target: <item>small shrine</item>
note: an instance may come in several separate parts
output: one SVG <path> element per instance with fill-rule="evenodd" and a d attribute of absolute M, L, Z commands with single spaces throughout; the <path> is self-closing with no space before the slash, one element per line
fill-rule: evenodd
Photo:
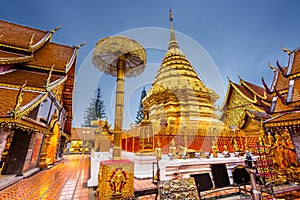
<path fill-rule="evenodd" d="M 298 48 L 292 51 L 284 48 L 281 49 L 286 52 L 288 57 L 286 66 L 282 66 L 277 60 L 277 67 L 272 66 L 274 73 L 273 81 L 270 87 L 262 80 L 267 92 L 272 95 L 272 103 L 269 112 L 273 117 L 264 121 L 264 126 L 266 130 L 265 134 L 263 135 L 262 142 L 269 146 L 270 153 L 272 157 L 272 162 L 276 171 L 277 175 L 291 179 L 299 179 L 300 175 L 299 163 L 300 153 L 300 131 L 299 127 L 300 123 L 299 119 L 300 117 L 299 107 L 300 103 L 300 97 L 299 93 L 300 89 L 300 49 Z"/>

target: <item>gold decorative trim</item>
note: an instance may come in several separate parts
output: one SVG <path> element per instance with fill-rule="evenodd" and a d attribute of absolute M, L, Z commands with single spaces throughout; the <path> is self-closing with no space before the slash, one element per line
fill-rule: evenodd
<path fill-rule="evenodd" d="M 298 119 L 296 120 L 292 120 L 280 122 L 268 122 L 264 123 L 264 126 L 267 127 L 282 127 L 291 126 L 300 125 L 300 120 Z"/>
<path fill-rule="evenodd" d="M 79 47 L 76 47 L 76 50 L 75 48 L 72 56 L 68 63 L 66 64 L 65 69 L 65 73 L 67 73 L 69 71 L 73 64 L 78 54 Z"/>
<path fill-rule="evenodd" d="M 20 118 L 24 116 L 25 115 L 26 115 L 31 111 L 43 101 L 47 98 L 48 94 L 48 92 L 45 93 L 45 94 L 40 97 L 41 98 L 35 101 L 37 102 L 35 102 L 29 106 L 29 107 L 18 113 L 17 114 L 15 117 L 18 118 Z"/>
<path fill-rule="evenodd" d="M 252 99 L 248 97 L 235 86 L 233 82 L 230 82 L 230 83 L 237 92 L 246 99 L 252 103 L 257 103 L 257 99 L 255 93 L 254 95 L 254 99 Z"/>
<path fill-rule="evenodd" d="M 65 76 L 57 80 L 50 86 L 46 87 L 46 89 L 48 92 L 52 90 L 60 85 L 64 82 L 66 81 L 67 77 L 68 76 Z"/>
<path fill-rule="evenodd" d="M 267 99 L 267 95 L 265 90 L 264 92 L 263 90 L 264 96 L 262 96 L 255 91 L 250 87 L 248 85 L 245 81 L 240 78 L 241 83 L 254 94 L 262 99 L 266 100 Z"/>
<path fill-rule="evenodd" d="M 0 127 L 7 126 L 11 126 L 12 128 L 16 127 L 20 128 L 29 129 L 32 131 L 36 131 L 37 130 L 45 134 L 47 130 L 47 127 L 41 124 L 39 124 L 33 121 L 31 123 L 31 119 L 26 118 L 20 119 L 6 118 L 6 117 L 4 118 L 0 118 Z"/>
<path fill-rule="evenodd" d="M 45 88 L 41 88 L 27 86 L 26 85 L 25 90 L 27 90 L 42 92 L 46 92 L 46 89 Z M 18 85 L 8 84 L 4 83 L 0 83 L 0 87 L 10 88 L 19 89 L 20 89 L 20 86 Z"/>
<path fill-rule="evenodd" d="M 49 70 L 49 67 L 43 67 L 35 65 L 26 65 L 26 64 L 23 66 L 34 68 L 36 69 Z M 53 69 L 54 73 L 55 72 L 65 73 L 65 70 L 61 70 Z"/>
<path fill-rule="evenodd" d="M 13 113 L 14 118 L 15 118 L 16 120 L 17 116 L 21 110 L 21 104 L 23 100 L 23 96 L 24 88 L 27 82 L 28 81 L 25 81 L 22 86 L 21 86 L 16 99 L 16 103 Z"/>
<path fill-rule="evenodd" d="M 16 57 L 18 58 L 13 57 L 15 58 L 10 58 L 0 59 L 0 64 L 2 65 L 7 64 L 11 64 L 25 62 L 30 61 L 33 57 L 33 55 L 29 55 L 31 56 Z"/>

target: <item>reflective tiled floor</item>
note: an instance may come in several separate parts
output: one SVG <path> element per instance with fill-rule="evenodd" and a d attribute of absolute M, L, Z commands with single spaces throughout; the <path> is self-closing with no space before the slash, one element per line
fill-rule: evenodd
<path fill-rule="evenodd" d="M 86 184 L 89 178 L 89 170 L 90 168 L 89 155 L 65 155 L 63 160 L 55 166 L 45 170 L 43 170 L 27 178 L 23 179 L 12 185 L 0 191 L 0 200 L 37 200 L 35 199 L 44 200 L 96 200 L 95 190 L 86 187 Z M 135 179 L 134 187 L 136 192 L 145 189 L 152 190 L 156 188 L 151 179 Z M 281 196 L 278 199 L 292 200 L 299 199 L 300 193 L 295 191 Z M 135 198 L 138 200 L 151 200 L 155 199 L 155 195 L 153 193 L 152 195 L 142 196 Z M 272 199 L 272 196 L 264 195 L 263 199 Z M 225 195 L 222 193 L 216 195 L 216 196 Z M 231 197 L 226 197 L 230 199 Z"/>
<path fill-rule="evenodd" d="M 88 155 L 69 155 L 64 157 L 64 160 L 55 166 L 47 170 L 43 170 L 32 176 L 22 180 L 16 183 L 11 186 L 0 191 L 0 200 L 27 200 L 39 199 L 43 200 L 58 199 L 64 200 L 77 199 L 88 199 L 88 189 L 85 185 L 89 177 L 89 162 Z"/>

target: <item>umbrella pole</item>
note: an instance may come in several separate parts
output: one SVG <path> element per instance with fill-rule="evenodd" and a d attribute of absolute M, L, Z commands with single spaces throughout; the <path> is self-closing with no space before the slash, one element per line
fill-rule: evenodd
<path fill-rule="evenodd" d="M 125 64 L 125 56 L 123 55 L 118 58 L 117 67 L 117 78 L 116 99 L 115 111 L 114 132 L 114 139 L 113 156 L 112 160 L 120 160 L 121 158 L 121 151 L 122 145 L 121 147 L 122 133 L 123 114 L 124 106 L 124 84 Z"/>

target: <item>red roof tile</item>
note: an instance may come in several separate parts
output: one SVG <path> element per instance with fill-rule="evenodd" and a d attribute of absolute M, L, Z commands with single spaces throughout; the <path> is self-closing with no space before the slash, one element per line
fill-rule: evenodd
<path fill-rule="evenodd" d="M 300 79 L 296 79 L 298 80 L 294 80 L 294 85 L 292 98 L 292 102 L 299 101 L 300 99 Z"/>
<path fill-rule="evenodd" d="M 14 89 L 0 88 L 0 103 L 1 101 L 0 108 L 0 116 L 2 117 L 7 116 L 7 115 L 9 111 L 13 111 L 16 105 L 17 97 L 19 90 Z M 36 98 L 36 97 L 41 94 L 37 92 L 24 91 L 23 96 L 22 105 L 20 106 L 23 106 L 27 104 Z"/>
<path fill-rule="evenodd" d="M 34 66 L 36 67 L 50 69 L 54 65 L 54 70 L 66 71 L 66 66 L 70 61 L 72 59 L 76 49 L 76 47 L 65 46 L 63 45 L 52 43 L 48 43 L 34 53 L 34 59 L 24 64 L 27 65 Z"/>
<path fill-rule="evenodd" d="M 10 71 L 0 75 L 0 85 L 3 86 L 10 85 L 8 86 L 15 85 L 16 87 L 20 87 L 24 82 L 25 81 L 27 81 L 25 88 L 28 87 L 45 89 L 46 81 L 47 83 L 48 74 L 44 73 L 22 70 L 12 70 Z M 51 74 L 50 84 L 62 77 L 62 76 Z"/>
<path fill-rule="evenodd" d="M 284 77 L 280 71 L 279 71 L 277 80 L 275 85 L 275 89 L 278 91 L 287 90 L 289 85 L 289 79 Z M 284 71 L 287 72 L 288 68 L 286 68 L 288 67 L 284 68 Z"/>
<path fill-rule="evenodd" d="M 296 74 L 300 72 L 300 49 L 296 49 L 298 50 L 295 50 L 293 64 L 291 71 L 289 75 L 291 75 Z"/>
<path fill-rule="evenodd" d="M 242 84 L 250 90 L 260 97 L 260 98 L 265 99 L 268 101 L 271 101 L 272 99 L 272 95 L 268 94 L 265 89 L 252 83 L 248 82 L 243 80 L 241 83 Z"/>
<path fill-rule="evenodd" d="M 29 45 L 32 39 L 32 45 L 35 45 L 46 37 L 49 32 L 28 27 L 8 22 L 0 20 L 0 46 L 6 45 L 11 47 L 20 48 L 24 49 L 29 50 Z"/>

